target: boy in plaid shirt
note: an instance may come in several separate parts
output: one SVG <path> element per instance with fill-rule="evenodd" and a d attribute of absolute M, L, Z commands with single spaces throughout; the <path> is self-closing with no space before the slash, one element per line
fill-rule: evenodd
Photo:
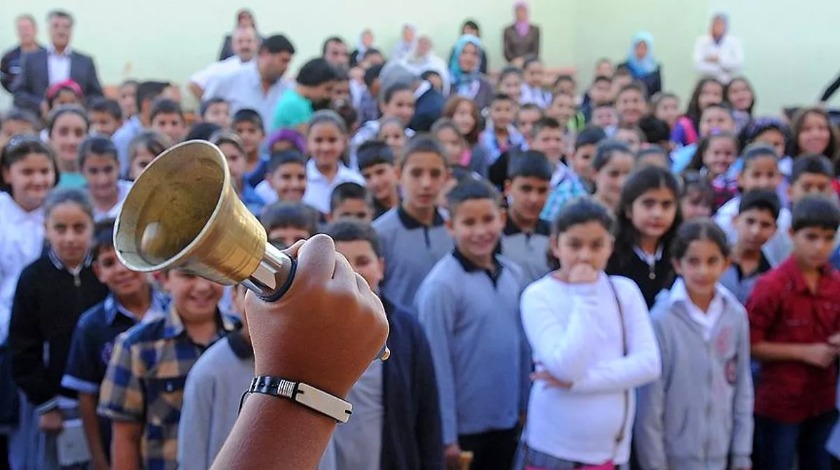
<path fill-rule="evenodd" d="M 222 286 L 178 269 L 162 273 L 162 285 L 171 295 L 171 309 L 165 317 L 137 326 L 118 338 L 102 385 L 98 412 L 113 421 L 112 468 L 129 469 L 177 469 L 177 438 L 183 395 L 187 374 L 201 354 L 211 345 L 236 327 L 234 318 L 221 314 L 217 305 L 223 294 Z"/>

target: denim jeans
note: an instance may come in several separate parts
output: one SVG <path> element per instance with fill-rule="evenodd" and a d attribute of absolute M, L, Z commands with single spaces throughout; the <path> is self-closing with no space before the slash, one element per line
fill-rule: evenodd
<path fill-rule="evenodd" d="M 755 467 L 761 470 L 788 470 L 793 468 L 798 455 L 798 468 L 812 470 L 831 470 L 832 464 L 830 456 L 825 447 L 827 441 L 837 417 L 837 412 L 833 411 L 809 418 L 799 423 L 784 423 L 758 416 L 755 417 L 755 444 L 756 454 L 753 459 Z"/>

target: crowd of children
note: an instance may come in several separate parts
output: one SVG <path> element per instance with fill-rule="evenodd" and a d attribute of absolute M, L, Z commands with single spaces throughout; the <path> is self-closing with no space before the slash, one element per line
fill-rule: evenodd
<path fill-rule="evenodd" d="M 339 37 L 326 40 L 323 57 L 305 62 L 292 85 L 265 79 L 271 61 L 287 61 L 295 49 L 283 35 L 264 37 L 252 64 L 263 79 L 260 104 L 252 108 L 230 98 L 238 79 L 223 86 L 208 77 L 195 123 L 182 108 L 177 87 L 167 82 L 125 81 L 115 97 L 87 97 L 73 80 L 59 81 L 46 90 L 42 117 L 17 107 L 4 112 L 0 124 L 0 469 L 209 468 L 233 426 L 255 366 L 244 314 L 245 286 L 223 287 L 177 267 L 148 276 L 128 270 L 114 253 L 114 222 L 133 183 L 156 157 L 177 142 L 199 138 L 215 144 L 227 160 L 234 191 L 264 226 L 270 242 L 281 249 L 321 232 L 333 237 L 336 248 L 381 299 L 390 325 L 390 360 L 373 362 L 349 394 L 354 416 L 337 429 L 318 468 L 325 470 L 396 469 L 550 470 L 579 468 L 821 470 L 840 466 L 840 428 L 836 428 L 840 337 L 840 139 L 830 115 L 821 107 L 805 107 L 789 116 L 754 116 L 757 92 L 746 78 L 701 77 L 684 107 L 651 57 L 618 64 L 599 59 L 592 83 L 580 91 L 574 76 L 560 76 L 547 88 L 544 63 L 535 55 L 521 58 L 491 79 L 481 71 L 487 60 L 477 25 L 469 20 L 446 68 L 418 69 L 410 39 L 406 58 L 386 60 L 366 29 L 364 47 L 351 53 Z M 652 40 L 640 33 L 632 47 L 644 54 Z"/>

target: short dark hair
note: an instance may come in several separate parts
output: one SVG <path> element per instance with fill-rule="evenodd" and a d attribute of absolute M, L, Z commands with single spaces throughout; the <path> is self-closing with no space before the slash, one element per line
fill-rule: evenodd
<path fill-rule="evenodd" d="M 255 110 L 248 108 L 244 108 L 236 112 L 232 117 L 232 124 L 235 125 L 241 123 L 248 123 L 252 124 L 259 129 L 262 130 L 264 125 L 263 120 L 260 114 Z"/>
<path fill-rule="evenodd" d="M 330 210 L 331 212 L 337 209 L 344 201 L 353 199 L 358 200 L 362 200 L 368 203 L 368 190 L 363 186 L 354 182 L 346 182 L 338 185 L 332 190 L 330 198 Z"/>
<path fill-rule="evenodd" d="M 143 102 L 148 101 L 152 102 L 163 93 L 166 88 L 170 86 L 170 82 L 156 81 L 144 81 L 137 85 L 135 100 L 138 112 L 142 111 L 142 106 Z"/>
<path fill-rule="evenodd" d="M 504 93 L 498 92 L 500 93 L 495 93 L 492 97 L 490 104 L 491 105 L 497 102 L 506 101 L 513 103 L 514 102 L 513 98 L 508 95 Z"/>
<path fill-rule="evenodd" d="M 337 36 L 329 36 L 322 44 L 322 56 L 326 54 L 328 45 L 332 43 L 338 43 L 346 45 L 346 44 L 343 40 L 343 39 Z"/>
<path fill-rule="evenodd" d="M 278 34 L 267 37 L 263 40 L 260 46 L 259 52 L 266 52 L 272 54 L 276 54 L 284 52 L 291 54 L 295 54 L 295 49 L 291 41 L 282 34 Z"/>
<path fill-rule="evenodd" d="M 453 220 L 457 212 L 457 208 L 463 203 L 470 200 L 478 200 L 487 199 L 498 205 L 500 200 L 499 192 L 490 183 L 485 180 L 480 180 L 469 178 L 465 178 L 454 187 L 446 196 L 447 207 Z"/>
<path fill-rule="evenodd" d="M 211 136 L 223 128 L 217 124 L 209 122 L 198 122 L 191 127 L 184 139 L 185 141 L 194 140 L 204 140 L 209 141 Z"/>
<path fill-rule="evenodd" d="M 594 78 L 592 83 L 605 82 L 611 84 L 612 84 L 613 80 L 611 77 L 603 75 L 599 75 Z"/>
<path fill-rule="evenodd" d="M 381 241 L 377 233 L 369 223 L 354 219 L 342 219 L 328 225 L 324 230 L 323 233 L 329 236 L 336 242 L 346 242 L 365 241 L 369 243 L 377 257 L 382 257 Z"/>
<path fill-rule="evenodd" d="M 807 228 L 818 228 L 836 231 L 840 222 L 840 212 L 835 201 L 824 196 L 814 195 L 809 195 L 804 197 L 797 203 L 793 207 L 792 212 L 791 229 L 795 232 Z"/>
<path fill-rule="evenodd" d="M 516 154 L 512 156 L 509 162 L 507 176 L 510 181 L 518 177 L 531 178 L 535 178 L 546 181 L 550 181 L 553 174 L 553 169 L 546 156 L 541 152 L 533 150 L 528 150 L 520 154 Z"/>
<path fill-rule="evenodd" d="M 824 175 L 829 178 L 833 178 L 834 174 L 834 169 L 830 160 L 826 157 L 822 155 L 803 155 L 794 159 L 790 180 L 791 184 L 795 183 L 803 174 L 817 174 Z"/>
<path fill-rule="evenodd" d="M 308 61 L 300 69 L 296 78 L 297 83 L 304 86 L 319 86 L 325 83 L 331 82 L 337 79 L 336 69 L 323 58 L 316 58 Z"/>
<path fill-rule="evenodd" d="M 596 145 L 607 138 L 606 132 L 600 127 L 593 125 L 588 125 L 576 136 L 574 149 L 576 150 L 585 145 Z"/>
<path fill-rule="evenodd" d="M 778 163 L 779 158 L 774 149 L 768 145 L 760 143 L 749 144 L 744 150 L 742 156 L 743 170 L 746 170 L 750 164 L 759 158 L 771 158 Z"/>
<path fill-rule="evenodd" d="M 664 163 L 666 163 L 669 168 L 671 164 L 670 156 L 665 150 L 665 149 L 658 145 L 652 144 L 647 147 L 640 149 L 635 156 L 636 163 L 637 163 L 644 158 L 651 155 L 655 155 L 661 157 Z"/>
<path fill-rule="evenodd" d="M 271 156 L 267 164 L 266 170 L 267 174 L 272 174 L 281 167 L 288 164 L 297 164 L 302 166 L 305 168 L 307 163 L 306 159 L 302 153 L 295 149 L 291 149 L 282 151 Z"/>
<path fill-rule="evenodd" d="M 434 137 L 426 133 L 418 133 L 410 139 L 402 149 L 402 154 L 400 158 L 400 165 L 405 165 L 412 154 L 425 152 L 434 153 L 440 157 L 445 167 L 449 166 L 446 149 Z"/>
<path fill-rule="evenodd" d="M 89 136 L 79 145 L 77 157 L 79 168 L 83 167 L 87 159 L 91 154 L 109 156 L 116 162 L 118 168 L 120 162 L 118 156 L 117 149 L 114 144 L 109 138 L 100 136 Z"/>
<path fill-rule="evenodd" d="M 235 147 L 243 154 L 245 154 L 242 141 L 236 133 L 230 130 L 219 128 L 206 139 L 215 145 L 220 146 L 223 144 L 229 144 Z"/>
<path fill-rule="evenodd" d="M 750 210 L 763 210 L 768 212 L 772 215 L 774 220 L 778 218 L 781 210 L 781 203 L 779 198 L 775 191 L 766 189 L 759 189 L 745 192 L 741 197 L 739 205 L 739 214 L 743 213 Z"/>
<path fill-rule="evenodd" d="M 88 103 L 88 112 L 99 112 L 106 113 L 118 121 L 123 120 L 122 110 L 118 102 L 113 99 L 102 97 L 93 97 Z"/>
<path fill-rule="evenodd" d="M 624 86 L 623 85 L 616 95 L 616 98 L 622 94 L 629 91 L 636 91 L 640 93 L 646 102 L 648 98 L 648 93 L 647 89 L 643 83 L 636 81 L 634 81 Z M 615 72 L 618 74 L 618 71 Z"/>
<path fill-rule="evenodd" d="M 212 97 L 202 101 L 199 110 L 199 114 L 202 118 L 208 112 L 211 106 L 218 104 L 227 104 L 229 105 L 228 101 L 223 98 L 217 97 Z"/>
<path fill-rule="evenodd" d="M 462 26 L 462 30 L 467 27 L 474 29 L 477 31 L 480 31 L 480 28 L 476 21 L 469 19 L 464 22 Z"/>
<path fill-rule="evenodd" d="M 358 166 L 360 171 L 362 171 L 372 166 L 380 164 L 395 165 L 395 160 L 392 149 L 385 142 L 378 140 L 371 140 L 363 143 L 359 146 L 356 152 Z"/>
<path fill-rule="evenodd" d="M 36 131 L 40 126 L 40 120 L 33 112 L 27 109 L 19 108 L 13 108 L 3 115 L 1 122 L 12 121 L 17 121 L 29 123 Z"/>
<path fill-rule="evenodd" d="M 568 74 L 561 74 L 556 77 L 556 78 L 553 85 L 556 87 L 562 82 L 566 81 L 576 85 L 576 82 L 573 76 Z"/>
<path fill-rule="evenodd" d="M 654 144 L 662 142 L 666 142 L 670 140 L 671 130 L 669 124 L 663 120 L 659 119 L 652 115 L 647 115 L 640 119 L 638 125 L 645 137 L 645 142 Z"/>
<path fill-rule="evenodd" d="M 261 214 L 260 220 L 267 232 L 279 228 L 296 228 L 307 231 L 311 235 L 317 234 L 317 224 L 318 216 L 312 208 L 302 203 L 279 202 L 266 207 Z"/>
<path fill-rule="evenodd" d="M 545 129 L 559 130 L 563 130 L 563 129 L 558 120 L 554 118 L 550 117 L 544 117 L 535 122 L 531 133 L 533 138 Z"/>
<path fill-rule="evenodd" d="M 407 91 L 413 92 L 413 87 L 411 83 L 407 82 L 396 82 L 381 90 L 379 94 L 379 101 L 382 103 L 389 103 L 394 97 L 398 92 Z"/>
<path fill-rule="evenodd" d="M 374 55 L 376 55 L 383 56 L 382 51 L 376 48 L 368 48 L 364 53 L 360 60 L 362 60 L 366 59 Z M 383 64 L 378 64 L 381 65 Z"/>
<path fill-rule="evenodd" d="M 379 78 L 381 72 L 385 64 L 378 64 L 373 66 L 372 66 L 365 71 L 363 79 L 367 88 L 371 87 L 376 79 Z"/>
<path fill-rule="evenodd" d="M 114 233 L 115 219 L 109 218 L 95 223 L 94 225 L 92 241 L 90 249 L 91 254 L 94 261 L 98 260 L 103 251 L 115 248 L 113 243 Z"/>
<path fill-rule="evenodd" d="M 72 26 L 74 23 L 74 18 L 70 13 L 65 10 L 59 9 L 54 9 L 49 12 L 47 16 L 47 20 L 49 21 L 55 18 L 60 18 L 69 20 Z"/>
<path fill-rule="evenodd" d="M 592 167 L 597 171 L 599 171 L 609 163 L 615 153 L 624 153 L 632 157 L 634 156 L 630 148 L 622 142 L 614 139 L 605 139 L 597 143 L 595 153 L 592 159 Z"/>
<path fill-rule="evenodd" d="M 177 114 L 183 122 L 185 119 L 184 114 L 180 104 L 173 100 L 166 98 L 157 98 L 152 106 L 150 114 L 150 122 L 154 120 L 157 115 L 164 114 Z"/>

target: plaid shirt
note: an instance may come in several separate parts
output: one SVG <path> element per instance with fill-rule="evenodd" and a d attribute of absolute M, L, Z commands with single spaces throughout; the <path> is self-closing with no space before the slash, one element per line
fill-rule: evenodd
<path fill-rule="evenodd" d="M 589 193 L 583 183 L 577 175 L 563 163 L 559 163 L 557 169 L 552 178 L 552 184 L 554 187 L 539 217 L 549 223 L 553 222 L 557 215 L 568 202 L 575 198 L 588 195 Z"/>
<path fill-rule="evenodd" d="M 207 347 L 194 343 L 188 335 L 173 306 L 166 316 L 151 322 L 139 325 L 118 338 L 100 391 L 99 414 L 117 421 L 144 423 L 144 435 L 141 446 L 144 467 L 151 470 L 177 468 L 177 438 L 184 388 L 188 372 Z M 236 326 L 236 318 L 222 315 L 218 317 L 219 327 L 217 335 L 211 343 L 223 337 Z"/>

